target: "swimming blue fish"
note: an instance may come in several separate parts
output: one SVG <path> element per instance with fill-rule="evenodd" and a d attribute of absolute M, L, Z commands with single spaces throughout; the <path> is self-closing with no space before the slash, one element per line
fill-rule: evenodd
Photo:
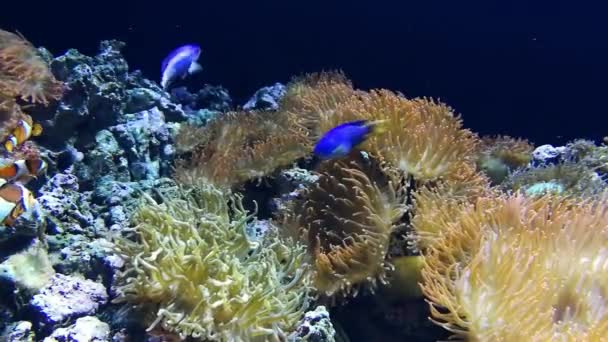
<path fill-rule="evenodd" d="M 161 68 L 161 86 L 165 89 L 178 78 L 184 79 L 188 74 L 193 74 L 203 69 L 197 62 L 201 52 L 201 46 L 189 44 L 180 47 L 174 50 L 163 60 Z"/>
<path fill-rule="evenodd" d="M 355 148 L 366 140 L 370 135 L 380 133 L 384 131 L 383 125 L 384 121 L 375 121 L 359 120 L 342 124 L 335 127 L 324 134 L 314 147 L 314 154 L 323 159 L 328 159 L 342 157 L 347 155 Z"/>

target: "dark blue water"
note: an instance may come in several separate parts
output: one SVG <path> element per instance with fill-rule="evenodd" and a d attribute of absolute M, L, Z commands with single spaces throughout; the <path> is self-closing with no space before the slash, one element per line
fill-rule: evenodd
<path fill-rule="evenodd" d="M 526 137 L 537 143 L 562 142 L 578 137 L 599 138 L 608 133 L 605 123 L 608 70 L 608 23 L 605 19 L 607 5 L 588 1 L 298 1 L 260 1 L 86 1 L 76 6 L 56 1 L 10 3 L 0 13 L 0 28 L 21 32 L 37 45 L 44 45 L 57 55 L 71 47 L 92 55 L 101 39 L 116 38 L 127 42 L 126 55 L 132 69 L 142 69 L 147 77 L 158 79 L 160 60 L 175 46 L 189 42 L 199 42 L 204 50 L 201 60 L 205 70 L 190 81 L 189 86 L 196 88 L 206 82 L 225 85 L 240 104 L 259 87 L 306 72 L 341 68 L 362 88 L 383 87 L 401 91 L 408 95 L 440 97 L 463 115 L 466 126 L 481 134 L 506 134 Z"/>

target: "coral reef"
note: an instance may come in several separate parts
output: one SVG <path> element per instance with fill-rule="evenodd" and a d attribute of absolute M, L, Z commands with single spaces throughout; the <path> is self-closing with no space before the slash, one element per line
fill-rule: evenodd
<path fill-rule="evenodd" d="M 534 147 L 528 141 L 521 139 L 517 139 L 505 136 L 498 136 L 496 137 L 487 137 L 483 138 L 478 148 L 477 167 L 481 170 L 491 179 L 493 183 L 498 184 L 502 182 L 510 173 L 519 168 L 524 167 L 532 160 Z"/>
<path fill-rule="evenodd" d="M 427 98 L 410 98 L 387 89 L 359 90 L 340 72 L 316 73 L 262 88 L 240 109 L 235 109 L 226 88 L 206 84 L 200 89 L 173 88 L 170 93 L 130 68 L 120 52 L 125 43 L 105 40 L 94 57 L 71 50 L 56 58 L 17 35 L 0 30 L 0 140 L 5 147 L 3 166 L 24 158 L 45 160 L 45 173 L 27 175 L 35 205 L 11 225 L 0 227 L 0 319 L 1 339 L 8 341 L 348 341 L 435 340 L 450 332 L 469 340 L 600 340 L 608 335 L 605 311 L 606 276 L 608 147 L 581 139 L 562 146 L 541 145 L 535 149 L 528 141 L 504 136 L 478 139 L 447 104 Z M 319 137 L 337 125 L 354 120 L 374 121 L 382 129 L 345 158 L 320 160 L 310 154 Z M 39 121 L 45 130 L 39 137 L 31 132 Z M 8 185 L 17 182 L 7 170 Z"/>
<path fill-rule="evenodd" d="M 117 241 L 117 253 L 126 260 L 126 269 L 118 275 L 116 302 L 127 302 L 144 305 L 155 304 L 156 318 L 151 324 L 149 330 L 158 326 L 165 330 L 178 333 L 181 338 L 191 337 L 222 341 L 277 340 L 292 330 L 302 314 L 307 302 L 308 282 L 303 263 L 304 253 L 302 247 L 295 245 L 289 246 L 272 231 L 267 232 L 262 241 L 250 241 L 247 235 L 247 221 L 250 217 L 241 207 L 240 198 L 205 183 L 191 188 L 183 188 L 173 197 L 165 198 L 161 205 L 150 199 L 135 215 L 138 243 L 123 238 Z"/>

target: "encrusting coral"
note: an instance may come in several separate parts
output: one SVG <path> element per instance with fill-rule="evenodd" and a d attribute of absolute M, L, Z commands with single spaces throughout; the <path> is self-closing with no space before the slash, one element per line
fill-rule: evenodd
<path fill-rule="evenodd" d="M 425 262 L 422 288 L 430 302 L 433 321 L 470 341 L 520 341 L 524 340 L 545 341 L 599 341 L 608 335 L 608 300 L 605 295 L 608 290 L 608 262 L 605 251 L 608 247 L 608 202 L 605 197 L 600 200 L 576 201 L 548 195 L 532 198 L 517 194 L 513 195 L 498 195 L 480 198 L 473 204 L 463 204 L 460 217 L 447 225 L 438 240 L 424 254 Z"/>
<path fill-rule="evenodd" d="M 303 247 L 295 242 L 279 238 L 276 232 L 268 231 L 261 242 L 250 240 L 246 233 L 247 221 L 252 218 L 242 208 L 239 197 L 209 185 L 200 183 L 194 187 L 182 188 L 178 193 L 158 204 L 150 198 L 133 217 L 138 238 L 136 243 L 125 238 L 117 240 L 117 252 L 127 262 L 125 271 L 118 275 L 116 302 L 157 306 L 157 316 L 150 329 L 161 327 L 166 331 L 178 333 L 181 338 L 191 337 L 216 341 L 278 341 L 293 329 L 306 308 L 309 288 Z"/>
<path fill-rule="evenodd" d="M 360 287 L 364 285 L 373 290 L 378 282 L 386 283 L 386 271 L 392 266 L 385 260 L 389 244 L 391 233 L 398 225 L 407 208 L 404 196 L 400 189 L 400 177 L 398 172 L 383 167 L 378 161 L 360 156 L 353 156 L 348 159 L 336 161 L 325 161 L 318 169 L 319 179 L 313 186 L 305 190 L 300 199 L 291 204 L 291 210 L 284 219 L 284 225 L 297 231 L 307 243 L 314 268 L 313 285 L 321 295 L 329 297 L 356 295 Z"/>

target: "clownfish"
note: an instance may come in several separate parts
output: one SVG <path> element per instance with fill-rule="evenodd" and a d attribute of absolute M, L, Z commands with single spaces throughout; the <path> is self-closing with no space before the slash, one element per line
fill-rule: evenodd
<path fill-rule="evenodd" d="M 327 159 L 343 157 L 347 155 L 359 145 L 363 143 L 366 139 L 375 134 L 380 134 L 386 130 L 385 121 L 381 120 L 376 121 L 358 120 L 339 125 L 326 132 L 318 141 L 314 148 L 314 154 L 320 158 Z"/>
<path fill-rule="evenodd" d="M 0 221 L 5 225 L 9 226 L 13 224 L 20 215 L 33 209 L 37 206 L 37 202 L 32 193 L 21 184 L 5 183 L 0 188 Z"/>
<path fill-rule="evenodd" d="M 11 133 L 5 141 L 4 144 L 5 149 L 10 153 L 18 146 L 29 139 L 32 136 L 39 136 L 42 132 L 42 126 L 38 123 L 33 123 L 32 118 L 18 120 L 17 128 L 16 126 Z"/>
<path fill-rule="evenodd" d="M 8 182 L 12 182 L 18 180 L 28 180 L 32 178 L 35 178 L 44 171 L 46 170 L 47 164 L 44 160 L 40 159 L 29 159 L 25 160 L 10 161 L 5 163 L 0 159 L 0 178 L 4 179 Z"/>

